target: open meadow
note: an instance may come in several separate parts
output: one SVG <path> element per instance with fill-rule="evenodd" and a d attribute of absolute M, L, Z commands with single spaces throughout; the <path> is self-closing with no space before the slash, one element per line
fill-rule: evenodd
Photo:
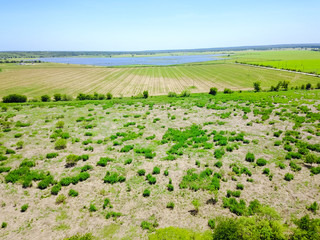
<path fill-rule="evenodd" d="M 45 63 L 38 63 L 28 65 L 8 64 L 0 64 L 0 97 L 13 93 L 26 95 L 30 97 L 38 98 L 42 95 L 47 94 L 51 96 L 56 93 L 67 94 L 75 97 L 80 93 L 92 93 L 97 92 L 103 94 L 110 92 L 116 97 L 125 96 L 135 96 L 141 93 L 145 90 L 148 90 L 150 95 L 165 95 L 169 92 L 174 92 L 179 93 L 184 90 L 188 89 L 193 93 L 208 92 L 210 87 L 217 87 L 220 91 L 225 88 L 229 88 L 233 90 L 247 90 L 252 89 L 253 82 L 260 81 L 262 89 L 270 89 L 271 85 L 275 85 L 280 81 L 290 81 L 290 87 L 300 86 L 303 84 L 310 83 L 315 87 L 320 81 L 318 77 L 309 76 L 297 73 L 278 71 L 271 69 L 264 69 L 232 63 L 228 60 L 222 60 L 208 63 L 190 64 L 171 66 L 149 66 L 127 67 L 100 67 L 81 65 L 76 65 Z"/>
<path fill-rule="evenodd" d="M 320 173 L 320 90 L 291 90 L 279 92 L 236 92 L 229 94 L 192 94 L 188 97 L 153 96 L 146 99 L 127 98 L 98 101 L 80 101 L 43 103 L 3 104 L 0 116 L 0 211 L 0 239 L 179 239 L 218 239 L 226 233 L 238 239 L 244 230 L 249 239 L 289 239 L 293 236 L 310 239 L 319 238 L 318 221 L 320 214 L 318 209 Z M 102 76 L 108 71 L 104 68 L 79 68 L 79 72 L 88 74 L 98 70 Z M 69 67 L 57 68 L 65 73 L 72 75 Z M 213 70 L 215 66 L 198 66 L 204 68 Z M 184 69 L 184 67 L 174 67 L 171 69 Z M 143 73 L 134 73 L 143 78 Z M 27 68 L 15 71 L 29 71 Z M 77 234 L 78 238 L 69 238 Z M 111 71 L 122 71 L 116 68 Z"/>
<path fill-rule="evenodd" d="M 320 75 L 320 51 L 293 50 L 277 50 L 273 51 L 245 51 L 241 53 L 236 53 L 233 57 L 237 62 L 261 66 L 270 67 L 280 69 L 302 72 L 310 73 Z"/>

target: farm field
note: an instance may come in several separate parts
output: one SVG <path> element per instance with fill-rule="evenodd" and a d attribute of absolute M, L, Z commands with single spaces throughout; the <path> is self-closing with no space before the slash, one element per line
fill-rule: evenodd
<path fill-rule="evenodd" d="M 270 239 L 302 239 L 307 236 L 316 239 L 320 236 L 319 225 L 320 212 L 317 205 L 320 201 L 319 187 L 320 177 L 320 90 L 291 90 L 282 92 L 237 92 L 230 94 L 219 93 L 214 96 L 207 94 L 193 94 L 189 97 L 152 96 L 146 99 L 125 98 L 99 101 L 82 101 L 12 104 L 0 104 L 0 211 L 0 239 L 67 239 L 77 234 L 100 239 L 173 239 L 183 235 L 185 239 L 216 239 L 229 229 L 234 238 L 250 233 L 255 234 L 247 239 L 258 239 L 259 234 L 270 234 Z M 217 76 L 231 67 L 233 76 L 245 76 L 245 69 L 250 69 L 252 75 L 262 71 L 268 84 L 274 76 L 299 77 L 311 82 L 314 78 L 301 75 L 234 65 L 221 64 L 192 67 L 194 75 L 199 69 Z M 84 74 L 83 79 L 99 72 L 95 86 L 107 74 L 115 76 L 125 70 L 121 69 L 74 67 L 65 66 L 56 68 L 52 65 L 45 68 L 39 66 L 38 70 L 56 79 L 60 77 Z M 151 75 L 158 78 L 161 70 L 169 80 L 178 71 L 188 71 L 186 66 L 179 67 L 126 69 L 127 74 L 133 74 L 140 79 L 146 79 Z M 38 90 L 34 87 L 34 96 L 49 92 L 49 87 Z M 34 66 L 24 66 L 15 73 L 22 71 L 20 78 Z M 39 82 L 41 74 L 35 70 L 32 78 Z M 240 81 L 235 83 L 248 88 L 253 85 Z M 10 69 L 5 69 L 0 75 L 10 73 Z M 171 90 L 178 92 L 180 88 Z"/>
<path fill-rule="evenodd" d="M 76 97 L 80 92 L 85 93 L 90 93 L 97 92 L 103 94 L 110 92 L 115 96 L 135 96 L 145 90 L 149 91 L 150 95 L 164 95 L 171 91 L 178 93 L 188 88 L 192 93 L 208 92 L 210 87 L 216 87 L 220 90 L 227 88 L 234 90 L 245 90 L 252 89 L 253 82 L 260 81 L 262 89 L 270 89 L 270 85 L 275 85 L 280 81 L 290 81 L 289 87 L 300 86 L 309 82 L 314 86 L 319 82 L 319 78 L 295 73 L 264 69 L 227 62 L 231 60 L 225 60 L 212 63 L 179 65 L 175 66 L 127 67 L 116 67 L 112 68 L 61 64 L 54 64 L 44 63 L 32 65 L 0 64 L 0 97 L 13 93 L 24 94 L 30 97 L 38 98 L 44 94 L 52 95 L 56 93 L 67 94 Z"/>
<path fill-rule="evenodd" d="M 238 62 L 275 68 L 282 69 L 292 70 L 296 71 L 316 74 L 320 74 L 320 52 L 318 51 L 295 50 L 291 50 L 281 51 L 261 51 L 249 52 L 237 53 L 232 57 Z"/>

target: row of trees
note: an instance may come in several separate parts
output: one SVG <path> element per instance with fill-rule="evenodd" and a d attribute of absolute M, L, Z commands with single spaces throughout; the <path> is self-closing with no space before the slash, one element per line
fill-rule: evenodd
<path fill-rule="evenodd" d="M 269 91 L 287 91 L 289 88 L 290 81 L 279 81 L 277 85 L 275 86 L 271 86 Z M 301 86 L 291 87 L 291 89 L 295 89 L 297 90 L 299 89 L 304 90 L 308 90 L 313 89 L 313 87 L 311 83 L 307 83 L 306 85 L 302 84 Z M 255 92 L 259 92 L 262 91 L 261 87 L 261 83 L 259 82 L 255 82 L 254 81 L 253 86 Z M 315 87 L 315 89 L 320 89 L 320 81 Z"/>

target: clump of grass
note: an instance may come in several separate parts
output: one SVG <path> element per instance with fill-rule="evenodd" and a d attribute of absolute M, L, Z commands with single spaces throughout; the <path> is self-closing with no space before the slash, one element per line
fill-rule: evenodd
<path fill-rule="evenodd" d="M 167 202 L 166 208 L 173 209 L 174 209 L 175 205 L 173 202 L 169 202 L 168 204 Z"/>
<path fill-rule="evenodd" d="M 67 141 L 64 139 L 61 138 L 59 139 L 55 142 L 55 146 L 53 147 L 57 150 L 61 150 L 66 148 L 67 146 Z"/>
<path fill-rule="evenodd" d="M 97 209 L 95 205 L 91 203 L 89 207 L 89 212 L 96 212 L 97 210 Z"/>
<path fill-rule="evenodd" d="M 245 160 L 248 162 L 254 162 L 255 158 L 254 154 L 250 152 L 249 151 L 246 155 Z"/>
<path fill-rule="evenodd" d="M 316 213 L 316 212 L 319 208 L 319 206 L 317 202 L 313 202 L 311 205 L 306 207 L 307 209 L 308 210 L 314 213 L 315 215 Z"/>
<path fill-rule="evenodd" d="M 99 161 L 97 163 L 98 167 L 99 166 L 105 167 L 106 166 L 108 162 L 112 162 L 115 160 L 108 157 L 101 157 Z"/>
<path fill-rule="evenodd" d="M 26 212 L 29 206 L 28 204 L 25 204 L 21 206 L 21 212 Z"/>
<path fill-rule="evenodd" d="M 151 185 L 156 183 L 156 178 L 151 175 L 152 174 L 148 174 L 146 177 L 146 180 L 150 183 L 148 184 L 152 184 Z"/>
<path fill-rule="evenodd" d="M 59 154 L 54 152 L 52 153 L 47 153 L 46 157 L 47 159 L 56 158 Z"/>
<path fill-rule="evenodd" d="M 257 159 L 256 164 L 259 166 L 265 166 L 267 163 L 268 162 L 264 159 L 262 158 L 258 158 L 260 159 Z"/>
<path fill-rule="evenodd" d="M 68 195 L 73 197 L 77 197 L 79 194 L 76 190 L 72 189 L 70 189 L 68 193 Z"/>
<path fill-rule="evenodd" d="M 145 189 L 143 192 L 143 197 L 149 197 L 150 195 L 150 190 L 149 189 Z"/>
<path fill-rule="evenodd" d="M 125 181 L 127 179 L 123 176 L 119 175 L 120 174 L 116 172 L 112 172 L 108 171 L 107 172 L 104 178 L 104 182 L 107 183 L 113 184 L 119 182 L 120 182 L 120 183 Z"/>
<path fill-rule="evenodd" d="M 58 195 L 58 197 L 56 199 L 56 204 L 58 204 L 65 203 L 66 199 L 66 196 L 62 194 Z"/>
<path fill-rule="evenodd" d="M 289 181 L 293 180 L 294 179 L 294 175 L 289 173 L 286 173 L 284 177 L 284 180 Z"/>
<path fill-rule="evenodd" d="M 146 172 L 144 169 L 139 169 L 137 172 L 139 176 L 144 176 Z"/>
<path fill-rule="evenodd" d="M 128 159 L 126 160 L 125 160 L 124 164 L 127 165 L 131 164 L 132 163 L 132 159 Z"/>
<path fill-rule="evenodd" d="M 160 174 L 160 168 L 158 167 L 154 167 L 153 170 L 152 174 Z"/>

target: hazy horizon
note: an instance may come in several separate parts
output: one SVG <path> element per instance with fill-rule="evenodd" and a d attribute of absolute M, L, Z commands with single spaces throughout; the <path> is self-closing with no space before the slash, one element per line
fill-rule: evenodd
<path fill-rule="evenodd" d="M 94 0 L 89 2 L 71 0 L 67 2 L 63 1 L 45 2 L 37 0 L 29 2 L 15 0 L 2 3 L 2 17 L 9 20 L 2 27 L 4 32 L 0 40 L 0 51 L 136 51 L 194 49 L 287 44 L 320 43 L 320 34 L 314 27 L 316 22 L 320 22 L 320 1 L 308 0 L 308 4 L 298 1 L 278 1 L 258 2 L 249 0 L 240 2 L 232 0 L 222 2 L 205 0 L 176 2 L 168 1 L 130 1 L 126 0 L 114 2 Z"/>

